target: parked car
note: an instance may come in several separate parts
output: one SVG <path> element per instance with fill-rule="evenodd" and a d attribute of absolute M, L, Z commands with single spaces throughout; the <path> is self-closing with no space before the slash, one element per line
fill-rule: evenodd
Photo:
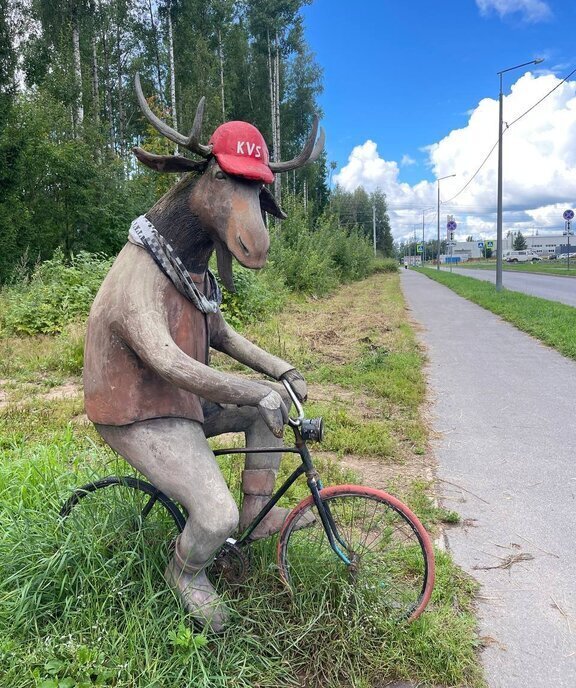
<path fill-rule="evenodd" d="M 505 258 L 506 262 L 515 263 L 536 262 L 541 260 L 541 257 L 537 254 L 530 250 L 522 250 L 518 251 L 510 251 Z"/>

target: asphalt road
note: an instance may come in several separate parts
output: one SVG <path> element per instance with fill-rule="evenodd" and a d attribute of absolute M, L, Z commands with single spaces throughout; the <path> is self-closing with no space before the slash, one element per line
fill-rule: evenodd
<path fill-rule="evenodd" d="M 447 530 L 448 545 L 457 563 L 482 584 L 478 600 L 480 635 L 486 648 L 480 654 L 489 688 L 574 688 L 576 684 L 576 460 L 572 413 L 576 405 L 576 364 L 544 346 L 487 311 L 458 296 L 445 287 L 414 271 L 402 271 L 403 288 L 412 317 L 421 325 L 420 336 L 428 352 L 429 393 L 432 402 L 430 423 L 439 435 L 432 448 L 438 463 L 439 490 L 443 504 L 461 514 L 461 524 Z"/>
<path fill-rule="evenodd" d="M 576 278 L 549 275 L 533 274 L 522 272 L 514 272 L 503 270 L 502 281 L 504 288 L 555 301 L 576 307 Z M 469 269 L 457 267 L 453 271 L 457 274 L 461 274 L 471 277 L 495 283 L 495 271 L 478 269 Z"/>

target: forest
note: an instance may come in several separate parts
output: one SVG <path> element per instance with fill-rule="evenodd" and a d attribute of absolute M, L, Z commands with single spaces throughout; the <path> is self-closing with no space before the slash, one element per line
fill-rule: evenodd
<path fill-rule="evenodd" d="M 159 175 L 138 165 L 131 151 L 137 144 L 154 153 L 172 153 L 175 147 L 148 124 L 139 110 L 134 91 L 134 76 L 139 72 L 145 94 L 153 111 L 173 128 L 187 134 L 200 97 L 207 98 L 203 132 L 206 142 L 219 123 L 237 119 L 257 125 L 268 143 L 272 160 L 290 159 L 299 151 L 310 130 L 315 112 L 322 116 L 317 100 L 322 91 L 322 71 L 306 41 L 301 9 L 312 0 L 0 0 L 0 283 L 10 282 L 60 251 L 66 259 L 83 252 L 112 256 L 122 247 L 131 220 L 148 209 L 177 180 L 175 175 Z M 380 254 L 391 257 L 393 249 L 385 197 L 380 191 L 369 194 L 360 188 L 353 192 L 329 188 L 328 181 L 337 164 L 323 155 L 315 164 L 278 176 L 272 190 L 282 205 L 295 209 L 304 226 L 299 231 L 312 235 L 324 226 L 363 239 L 372 247 L 374 229 Z"/>

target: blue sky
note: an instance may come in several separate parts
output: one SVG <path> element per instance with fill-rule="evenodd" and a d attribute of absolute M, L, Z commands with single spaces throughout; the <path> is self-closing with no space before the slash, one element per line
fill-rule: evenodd
<path fill-rule="evenodd" d="M 488 152 L 498 136 L 497 101 L 499 85 L 497 71 L 543 56 L 546 62 L 532 68 L 532 75 L 524 78 L 525 68 L 510 73 L 504 77 L 505 120 L 520 114 L 576 67 L 576 0 L 364 0 L 356 3 L 340 0 L 315 0 L 304 12 L 307 39 L 324 71 L 324 92 L 320 99 L 327 136 L 328 159 L 338 161 L 338 172 L 345 167 L 354 148 L 370 141 L 377 147 L 361 153 L 364 168 L 356 175 L 350 167 L 347 176 L 337 178 L 345 185 L 384 186 L 390 205 L 430 206 L 437 176 L 456 172 L 459 177 L 442 183 L 448 197 L 460 189 Z M 570 182 L 576 197 L 576 161 L 572 144 L 576 144 L 576 104 L 574 75 L 558 101 L 536 109 L 505 137 L 505 154 L 516 156 L 516 164 L 523 155 L 540 170 L 537 156 L 552 153 L 558 160 L 547 159 L 552 178 L 557 177 L 559 168 L 563 168 L 560 198 L 548 192 L 553 179 L 541 179 L 543 193 L 526 194 L 526 185 L 534 186 L 532 177 L 521 184 L 523 164 L 509 170 L 505 156 L 505 176 L 515 174 L 506 187 L 511 195 L 516 181 L 520 193 L 508 199 L 510 224 L 552 226 L 557 204 L 575 203 L 569 196 Z M 490 234 L 491 219 L 488 210 L 491 161 L 467 193 L 457 199 L 476 216 L 465 221 L 475 230 Z M 552 121 L 557 128 L 541 141 L 536 132 Z M 470 117 L 477 109 L 482 122 L 470 127 Z M 404 214 L 396 217 L 398 227 L 413 220 Z M 433 158 L 427 147 L 440 145 Z M 460 150 L 454 151 L 454 138 L 460 138 Z M 469 159 L 463 160 L 463 147 L 470 150 Z M 510 93 L 517 82 L 516 94 Z"/>

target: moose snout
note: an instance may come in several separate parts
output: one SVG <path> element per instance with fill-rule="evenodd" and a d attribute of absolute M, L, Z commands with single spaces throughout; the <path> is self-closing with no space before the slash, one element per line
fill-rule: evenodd
<path fill-rule="evenodd" d="M 237 236 L 237 240 L 242 250 L 246 256 L 246 257 L 250 257 L 250 251 L 249 249 L 244 243 L 241 236 Z"/>
<path fill-rule="evenodd" d="M 262 227 L 258 231 L 246 232 L 238 232 L 236 236 L 235 247 L 232 251 L 238 261 L 245 267 L 256 269 L 263 267 L 267 259 L 269 248 L 269 239 L 267 231 L 262 222 Z"/>

